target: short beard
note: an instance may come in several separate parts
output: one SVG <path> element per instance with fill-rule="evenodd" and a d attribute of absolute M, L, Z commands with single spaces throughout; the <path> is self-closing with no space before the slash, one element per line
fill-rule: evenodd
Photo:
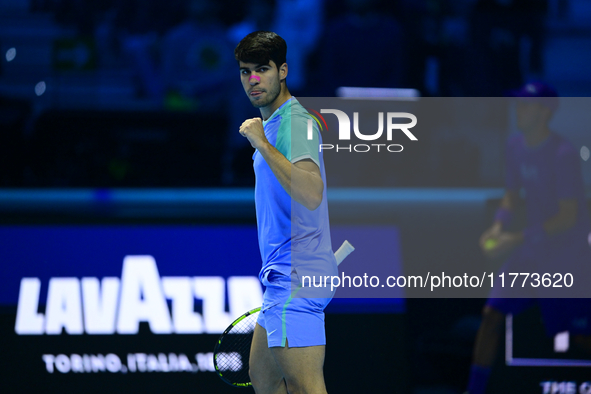
<path fill-rule="evenodd" d="M 281 92 L 281 82 L 277 85 L 277 89 L 269 91 L 268 92 L 268 98 L 266 101 L 262 102 L 258 100 L 252 101 L 251 102 L 255 108 L 262 108 L 267 106 L 274 102 L 280 94 Z"/>

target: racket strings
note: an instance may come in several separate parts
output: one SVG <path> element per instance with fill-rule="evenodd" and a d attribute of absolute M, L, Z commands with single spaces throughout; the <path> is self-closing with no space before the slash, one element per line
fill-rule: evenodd
<path fill-rule="evenodd" d="M 229 334 L 253 334 L 254 330 L 256 324 L 258 313 L 256 314 L 252 314 L 246 317 L 237 324 L 230 330 Z"/>
<path fill-rule="evenodd" d="M 219 344 L 215 361 L 222 378 L 231 384 L 250 383 L 250 378 L 248 372 L 248 366 L 252 337 L 258 316 L 258 312 L 247 316 L 235 325 L 224 335 Z"/>

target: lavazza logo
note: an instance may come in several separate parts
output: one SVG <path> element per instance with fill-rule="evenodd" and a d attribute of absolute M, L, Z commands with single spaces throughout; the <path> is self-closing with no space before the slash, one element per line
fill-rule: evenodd
<path fill-rule="evenodd" d="M 417 120 L 416 116 L 410 113 L 402 112 L 387 112 L 384 116 L 384 112 L 378 112 L 378 131 L 372 134 L 363 134 L 359 129 L 359 112 L 353 112 L 353 132 L 356 138 L 362 141 L 376 141 L 381 138 L 384 132 L 384 117 L 386 118 L 386 138 L 388 142 L 392 141 L 394 131 L 401 131 L 409 140 L 414 141 L 418 140 L 414 134 L 408 130 L 417 125 Z M 307 107 L 308 114 L 313 118 L 308 120 L 307 127 L 307 136 L 308 140 L 313 140 L 313 123 L 316 122 L 320 130 L 328 129 L 327 124 L 322 114 L 332 114 L 337 117 L 339 128 L 338 135 L 339 141 L 351 141 L 351 122 L 349 116 L 343 111 L 335 109 L 321 109 L 320 113 Z M 319 151 L 333 150 L 335 152 L 355 152 L 359 153 L 376 152 L 385 152 L 396 153 L 404 151 L 403 145 L 391 143 L 371 143 L 348 144 L 319 144 Z M 394 119 L 405 119 L 409 119 L 410 123 L 393 123 Z"/>
<path fill-rule="evenodd" d="M 22 278 L 20 285 L 15 330 L 18 335 L 76 335 L 89 334 L 111 335 L 115 334 L 132 335 L 139 333 L 140 322 L 146 322 L 152 334 L 219 334 L 239 315 L 262 304 L 262 290 L 258 278 L 253 276 L 237 276 L 226 279 L 217 276 L 173 277 L 160 277 L 155 259 L 150 255 L 125 256 L 121 277 L 105 277 L 101 279 L 94 277 L 52 277 L 48 283 L 46 304 L 44 312 L 39 311 L 40 293 L 42 286 L 40 278 L 30 277 Z M 167 352 L 153 353 L 134 352 L 122 357 L 114 353 L 98 354 L 44 354 L 40 356 L 48 373 L 122 373 L 215 372 L 212 352 L 196 353 L 192 361 L 188 354 Z M 201 304 L 201 313 L 195 311 L 197 299 Z M 226 311 L 226 291 L 228 295 L 229 312 Z"/>
<path fill-rule="evenodd" d="M 147 322 L 153 334 L 220 334 L 233 320 L 244 312 L 262 305 L 262 290 L 258 278 L 253 276 L 237 276 L 226 279 L 217 276 L 195 277 L 160 277 L 155 259 L 149 255 L 125 257 L 121 277 L 106 277 L 101 280 L 95 277 L 54 277 L 49 280 L 45 313 L 38 312 L 41 283 L 40 278 L 22 278 L 20 287 L 15 328 L 17 335 L 59 335 L 63 332 L 70 335 L 93 334 L 138 334 L 140 322 Z M 195 298 L 202 302 L 202 313 L 195 312 Z M 229 312 L 225 311 L 227 286 Z M 170 311 L 167 300 L 171 301 Z"/>

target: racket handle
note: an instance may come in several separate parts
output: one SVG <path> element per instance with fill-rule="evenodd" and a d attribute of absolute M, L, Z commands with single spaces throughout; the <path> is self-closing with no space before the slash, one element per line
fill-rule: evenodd
<path fill-rule="evenodd" d="M 334 254 L 338 265 L 352 252 L 356 249 L 348 242 L 350 241 L 345 240 L 341 246 Z"/>

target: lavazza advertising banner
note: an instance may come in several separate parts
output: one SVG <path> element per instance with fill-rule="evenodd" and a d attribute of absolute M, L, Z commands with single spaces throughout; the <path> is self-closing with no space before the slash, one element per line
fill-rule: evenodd
<path fill-rule="evenodd" d="M 3 268 L 2 285 L 0 289 L 2 344 L 4 359 L 2 387 L 7 387 L 10 392 L 106 392 L 127 392 L 126 387 L 163 391 L 214 393 L 236 390 L 220 381 L 215 372 L 212 351 L 219 336 L 233 320 L 248 310 L 261 306 L 263 291 L 258 275 L 261 267 L 256 230 L 253 225 L 186 226 L 0 226 L 0 257 Z M 396 228 L 346 227 L 333 229 L 334 244 L 348 237 L 365 251 L 350 259 L 357 266 L 365 258 L 376 258 L 376 252 L 390 250 L 392 273 L 401 271 L 398 235 Z M 334 310 L 344 312 L 356 309 L 356 304 L 349 304 L 335 301 Z M 392 309 L 392 302 L 384 303 L 374 299 L 374 310 Z"/>

